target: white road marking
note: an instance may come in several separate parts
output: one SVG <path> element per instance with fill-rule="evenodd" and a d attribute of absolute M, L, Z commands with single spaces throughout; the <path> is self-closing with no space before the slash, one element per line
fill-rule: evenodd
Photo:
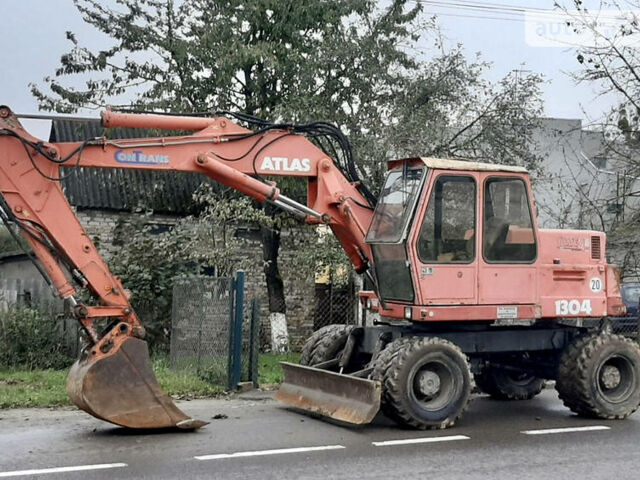
<path fill-rule="evenodd" d="M 106 469 L 115 468 L 127 467 L 127 463 L 113 463 L 109 464 L 103 464 L 85 465 L 64 467 L 60 467 L 40 469 L 24 470 L 20 471 L 0 472 L 0 478 L 33 475 L 49 474 L 70 472 L 83 471 Z"/>
<path fill-rule="evenodd" d="M 343 449 L 347 447 L 340 445 L 327 445 L 329 446 L 306 447 L 302 447 L 278 449 L 269 450 L 237 452 L 229 454 L 218 454 L 198 456 L 193 457 L 198 460 L 209 460 L 233 458 L 257 456 L 273 455 L 293 453 L 312 452 L 317 451 L 330 450 Z"/>
<path fill-rule="evenodd" d="M 467 440 L 471 438 L 463 435 L 455 435 L 453 436 L 431 437 L 421 438 L 417 438 L 398 440 L 393 440 L 376 442 L 372 442 L 373 445 L 378 447 L 381 446 L 389 446 L 410 444 L 431 443 L 454 441 L 463 440 Z"/>
<path fill-rule="evenodd" d="M 560 428 L 543 429 L 539 430 L 533 430 L 521 431 L 522 434 L 529 435 L 538 435 L 553 434 L 562 433 L 583 432 L 592 431 L 609 430 L 611 427 L 598 425 L 596 426 L 574 427 Z"/>

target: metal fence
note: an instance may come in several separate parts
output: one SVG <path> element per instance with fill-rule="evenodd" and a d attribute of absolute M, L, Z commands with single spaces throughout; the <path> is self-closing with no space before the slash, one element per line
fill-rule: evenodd
<path fill-rule="evenodd" d="M 620 334 L 632 338 L 640 340 L 640 317 L 637 315 L 630 315 L 623 317 L 613 317 L 608 320 L 608 325 L 604 325 L 607 327 L 614 333 Z"/>
<path fill-rule="evenodd" d="M 313 329 L 314 331 L 327 325 L 336 324 L 347 324 L 351 325 L 358 324 L 361 315 L 359 301 L 354 283 L 350 282 L 349 284 L 336 286 L 330 283 L 324 284 L 319 283 L 315 285 L 315 300 L 313 322 Z"/>
<path fill-rule="evenodd" d="M 252 382 L 257 386 L 258 364 L 258 343 L 259 323 L 257 302 L 247 302 L 244 297 L 244 272 L 239 272 L 236 278 L 197 276 L 179 277 L 174 280 L 173 295 L 171 342 L 170 351 L 170 364 L 172 368 L 188 370 L 212 383 L 224 386 L 230 389 L 236 388 L 240 382 Z"/>

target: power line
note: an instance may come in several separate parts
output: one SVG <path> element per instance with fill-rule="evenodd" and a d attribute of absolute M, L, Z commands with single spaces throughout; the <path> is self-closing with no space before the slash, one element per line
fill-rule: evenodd
<path fill-rule="evenodd" d="M 481 19 L 494 20 L 499 20 L 515 22 L 523 23 L 526 20 L 519 18 L 510 18 L 504 17 L 486 16 L 466 14 L 461 14 L 442 12 L 430 12 L 438 16 L 443 16 L 463 18 Z"/>
<path fill-rule="evenodd" d="M 471 0 L 466 0 L 463 2 L 459 2 L 462 3 L 493 7 L 498 7 L 511 10 L 520 10 L 518 11 L 527 10 L 539 11 L 546 12 L 551 10 L 545 9 L 541 8 L 524 6 L 516 6 L 508 4 Z M 455 3 L 460 3 L 456 1 Z"/>
<path fill-rule="evenodd" d="M 535 7 L 523 6 L 517 5 L 517 6 L 499 3 L 474 0 L 453 0 L 453 3 L 462 3 L 474 5 L 478 5 L 496 7 L 500 7 L 506 9 L 518 10 L 524 12 L 529 12 L 531 11 L 543 13 L 564 13 L 564 9 L 560 8 L 556 9 L 546 9 Z M 621 19 L 622 14 L 610 16 L 602 15 L 600 10 L 593 10 L 594 14 L 584 9 L 583 13 L 592 17 L 598 17 L 608 19 L 613 19 L 617 20 Z M 438 0 L 442 2 L 449 3 L 448 0 Z"/>
<path fill-rule="evenodd" d="M 546 9 L 522 6 L 516 6 L 497 3 L 477 1 L 473 2 L 469 0 L 464 1 L 458 0 L 411 0 L 415 3 L 438 8 L 457 10 L 469 11 L 477 13 L 489 13 L 503 15 L 500 17 L 483 17 L 499 20 L 508 20 L 512 17 L 519 17 L 518 20 L 525 21 L 521 17 L 532 12 L 535 16 L 550 19 L 556 19 L 560 20 L 567 15 L 561 10 Z M 607 20 L 621 20 L 621 16 L 613 16 L 603 15 L 598 12 L 594 14 L 586 13 L 589 17 Z M 453 15 L 439 12 L 439 14 L 452 16 Z"/>
<path fill-rule="evenodd" d="M 416 0 L 416 3 L 420 3 L 424 5 L 430 5 L 442 8 L 466 10 L 479 11 L 509 15 L 517 15 L 519 16 L 526 11 L 522 8 L 513 7 L 508 8 L 493 6 L 482 4 L 473 4 L 464 2 L 435 0 Z"/>

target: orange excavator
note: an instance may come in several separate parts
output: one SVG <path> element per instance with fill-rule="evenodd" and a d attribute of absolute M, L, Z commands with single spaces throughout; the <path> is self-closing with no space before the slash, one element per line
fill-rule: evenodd
<path fill-rule="evenodd" d="M 195 429 L 206 424 L 183 413 L 161 389 L 151 369 L 144 329 L 129 302 L 127 291 L 106 265 L 64 196 L 59 182 L 69 167 L 197 172 L 262 202 L 270 203 L 313 224 L 325 224 L 333 231 L 358 273 L 367 275 L 374 290 L 359 293 L 363 307 L 377 314 L 375 326 L 330 326 L 315 332 L 304 346 L 300 365 L 284 364 L 285 380 L 276 398 L 295 407 L 354 424 L 369 423 L 380 410 L 401 424 L 417 428 L 444 428 L 454 424 L 468 405 L 474 384 L 493 397 L 515 400 L 531 398 L 541 391 L 545 379 L 554 379 L 561 398 L 574 413 L 601 418 L 625 418 L 640 405 L 640 349 L 629 333 L 637 335 L 637 321 L 625 317 L 619 287 L 619 271 L 605 260 L 605 234 L 591 231 L 538 229 L 529 176 L 524 168 L 453 160 L 415 157 L 392 162 L 378 200 L 362 183 L 346 137 L 335 126 L 322 122 L 300 125 L 271 123 L 239 113 L 202 117 L 104 111 L 103 126 L 190 131 L 190 135 L 132 139 L 93 138 L 74 143 L 48 143 L 29 135 L 10 108 L 0 105 L 0 217 L 11 231 L 21 234 L 31 247 L 34 262 L 81 326 L 87 344 L 67 377 L 67 391 L 74 404 L 96 417 L 126 427 Z M 306 205 L 286 196 L 266 177 L 289 176 L 308 179 Z M 94 301 L 81 303 L 77 291 L 86 287 Z"/>
<path fill-rule="evenodd" d="M 302 127 L 262 124 L 254 131 L 242 127 L 225 117 L 210 118 L 128 114 L 106 111 L 102 117 L 104 127 L 123 127 L 193 131 L 194 135 L 130 140 L 91 139 L 77 143 L 46 143 L 31 136 L 8 107 L 2 106 L 0 112 L 0 206 L 4 220 L 23 235 L 37 259 L 36 263 L 59 297 L 65 299 L 89 342 L 67 377 L 67 391 L 73 403 L 94 416 L 119 425 L 136 428 L 176 427 L 190 429 L 204 425 L 181 412 L 159 386 L 151 369 L 144 328 L 131 306 L 120 280 L 112 274 L 66 200 L 60 185 L 61 168 L 88 167 L 162 170 L 201 173 L 262 202 L 268 201 L 286 211 L 307 217 L 311 223 L 326 223 L 331 226 L 359 270 L 365 269 L 370 252 L 363 240 L 373 211 L 355 183 L 348 181 L 328 155 L 303 135 L 333 136 L 339 141 L 346 141 L 332 125 L 320 123 Z M 281 175 L 309 178 L 309 208 L 283 195 L 274 184 L 257 178 Z M 97 301 L 95 306 L 82 304 L 76 298 L 77 290 L 86 287 Z M 97 323 L 109 319 L 109 329 L 98 329 Z M 250 119 L 240 115 L 239 120 Z"/>

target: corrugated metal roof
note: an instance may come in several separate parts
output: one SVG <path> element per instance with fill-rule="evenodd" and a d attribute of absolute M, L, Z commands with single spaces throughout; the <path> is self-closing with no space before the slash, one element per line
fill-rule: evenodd
<path fill-rule="evenodd" d="M 12 261 L 23 259 L 29 260 L 28 255 L 21 251 L 17 250 L 14 251 L 0 252 L 0 264 Z"/>
<path fill-rule="evenodd" d="M 87 168 L 65 168 L 63 172 L 64 178 L 62 182 L 63 191 L 72 205 L 78 207 L 129 211 L 139 207 L 165 213 L 185 214 L 194 212 L 192 195 L 203 182 L 217 185 L 212 180 L 195 173 L 183 173 L 143 170 Z M 104 130 L 99 121 L 52 120 L 50 142 L 74 142 L 92 138 L 105 136 L 122 139 L 139 138 L 150 136 L 147 130 L 126 128 Z"/>

